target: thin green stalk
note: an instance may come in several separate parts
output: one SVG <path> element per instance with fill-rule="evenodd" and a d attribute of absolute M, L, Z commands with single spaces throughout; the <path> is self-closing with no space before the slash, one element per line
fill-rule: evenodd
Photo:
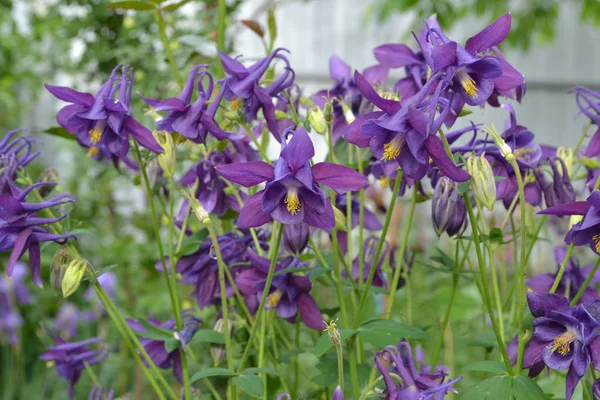
<path fill-rule="evenodd" d="M 226 268 L 224 263 L 217 236 L 210 218 L 207 218 L 207 220 L 203 221 L 208 230 L 215 250 L 218 266 L 218 271 L 221 296 L 221 305 L 223 316 L 223 326 L 225 334 L 225 344 L 228 368 L 233 371 L 233 355 L 231 345 L 231 335 L 228 334 L 229 330 L 229 313 L 228 309 L 226 292 L 225 271 Z"/>
<path fill-rule="evenodd" d="M 562 262 L 549 293 L 555 293 L 565 272 L 566 268 L 571 257 L 575 246 L 572 242 L 567 249 L 567 251 L 565 257 Z"/>
<path fill-rule="evenodd" d="M 341 341 L 335 345 L 336 349 L 338 366 L 338 383 L 339 387 L 343 390 L 344 386 L 344 381 L 343 360 L 343 348 L 342 346 Z"/>
<path fill-rule="evenodd" d="M 218 10 L 217 33 L 217 45 L 218 49 L 222 51 L 226 51 L 225 46 L 225 40 L 226 18 L 227 8 L 226 4 L 226 0 L 218 0 Z"/>
<path fill-rule="evenodd" d="M 264 311 L 264 306 L 270 290 L 275 269 L 278 254 L 283 233 L 284 226 L 282 223 L 277 229 L 275 241 L 275 246 L 271 246 L 271 261 L 265 285 L 256 314 L 255 321 L 257 321 L 252 328 L 249 339 L 243 354 L 238 367 L 238 372 L 242 371 L 247 360 L 252 343 L 257 332 L 260 319 L 261 316 Z M 259 339 L 264 341 L 264 337 Z M 278 225 L 276 222 L 274 227 Z"/>
<path fill-rule="evenodd" d="M 473 237 L 480 274 L 483 298 L 488 314 L 492 323 L 492 325 L 501 353 L 507 369 L 510 375 L 513 375 L 513 369 L 507 354 L 505 345 L 499 330 L 492 306 L 488 287 L 485 267 L 485 263 L 481 249 L 481 244 L 477 224 L 477 220 L 470 201 L 468 193 L 464 193 L 463 196 L 471 224 L 472 228 Z"/>
<path fill-rule="evenodd" d="M 159 30 L 159 34 L 169 63 L 173 73 L 180 87 L 183 87 L 184 82 L 180 72 L 180 70 L 176 63 L 166 32 L 166 24 L 163 17 L 161 10 L 156 9 L 154 13 L 156 21 L 158 25 Z"/>
<path fill-rule="evenodd" d="M 383 246 L 385 242 L 391 219 L 392 214 L 395 207 L 401 180 L 402 180 L 403 174 L 402 170 L 398 169 L 397 175 L 388 209 L 386 213 L 386 216 L 383 228 L 375 255 L 372 262 L 372 265 L 377 265 L 382 252 Z M 359 304 L 354 317 L 353 329 L 357 328 L 361 321 L 360 317 L 366 302 L 371 284 L 375 274 L 376 268 L 371 268 L 360 299 Z"/>
<path fill-rule="evenodd" d="M 413 195 L 412 195 L 407 218 L 398 256 L 397 261 L 390 288 L 390 295 L 386 313 L 386 318 L 391 317 L 391 313 L 394 304 L 398 286 L 405 259 L 405 256 L 411 231 L 412 224 L 418 193 L 418 187 L 416 183 L 413 188 Z M 408 271 L 409 265 L 404 265 L 405 279 L 408 287 L 408 283 L 409 276 Z M 410 304 L 411 297 L 408 293 L 407 298 L 408 307 L 410 311 L 412 308 Z"/>
<path fill-rule="evenodd" d="M 583 142 L 587 135 L 587 133 L 590 128 L 592 124 L 592 121 L 590 121 L 586 126 L 576 145 L 576 146 L 574 149 L 574 155 L 577 156 L 579 150 Z"/>
<path fill-rule="evenodd" d="M 239 123 L 244 129 L 247 133 L 253 143 L 257 148 L 263 161 L 269 163 L 270 163 L 270 161 L 267 155 L 265 150 L 258 141 L 253 132 L 251 128 L 247 123 L 243 121 L 239 121 Z"/>
<path fill-rule="evenodd" d="M 299 365 L 298 354 L 294 358 L 294 384 L 292 394 L 293 398 L 298 398 L 299 376 Z M 296 349 L 300 349 L 300 325 L 297 318 L 295 326 L 295 340 L 294 344 Z"/>
<path fill-rule="evenodd" d="M 594 278 L 599 266 L 600 266 L 600 258 L 598 258 L 598 259 L 593 267 L 591 271 L 586 278 L 586 279 L 581 287 L 574 297 L 571 302 L 571 307 L 575 306 L 585 292 L 592 280 Z"/>
<path fill-rule="evenodd" d="M 548 217 L 548 215 L 542 215 L 542 217 L 534 233 L 532 241 L 529 246 L 526 253 L 525 259 L 525 263 L 527 264 L 534 246 L 537 241 L 539 237 L 539 235 Z"/>
<path fill-rule="evenodd" d="M 359 284 L 362 286 L 364 282 L 363 274 L 364 270 L 363 248 L 364 238 L 364 228 L 365 206 L 365 202 L 364 189 L 359 190 L 359 200 L 360 204 L 359 213 L 359 246 L 358 250 L 359 270 Z M 358 170 L 361 175 L 363 174 L 363 162 L 362 153 L 360 148 L 356 147 L 358 167 Z"/>

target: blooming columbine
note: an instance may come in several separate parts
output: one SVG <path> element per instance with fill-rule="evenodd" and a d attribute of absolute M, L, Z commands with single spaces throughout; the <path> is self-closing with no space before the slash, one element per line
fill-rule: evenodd
<path fill-rule="evenodd" d="M 79 92 L 70 88 L 45 84 L 46 89 L 60 100 L 71 103 L 60 110 L 56 117 L 57 122 L 70 133 L 76 136 L 79 144 L 88 149 L 91 155 L 97 158 L 110 158 L 116 165 L 120 158 L 129 166 L 136 165 L 127 156 L 129 149 L 129 135 L 133 136 L 139 144 L 156 153 L 161 153 L 162 149 L 154 139 L 150 131 L 144 127 L 132 117 L 129 105 L 131 97 L 133 78 L 133 69 L 118 65 L 112 72 L 107 82 L 102 85 L 95 95 L 88 93 Z M 116 76 L 121 69 L 121 78 Z"/>
<path fill-rule="evenodd" d="M 54 341 L 58 344 L 40 355 L 40 359 L 46 361 L 55 367 L 58 374 L 70 383 L 69 396 L 74 398 L 74 387 L 81 375 L 81 373 L 85 368 L 85 364 L 91 366 L 104 360 L 108 354 L 104 351 L 89 350 L 88 345 L 100 342 L 101 338 L 94 338 L 79 342 L 68 343 L 57 337 Z"/>
<path fill-rule="evenodd" d="M 565 241 L 568 245 L 572 243 L 577 246 L 589 245 L 592 250 L 600 255 L 600 191 L 593 191 L 585 201 L 580 201 L 554 206 L 537 213 L 544 214 L 561 216 L 570 215 L 584 215 L 583 220 L 578 223 L 573 225 L 565 237 Z"/>
<path fill-rule="evenodd" d="M 293 85 L 295 77 L 295 73 L 291 68 L 287 59 L 282 53 L 287 50 L 278 47 L 273 53 L 257 62 L 250 67 L 246 67 L 238 61 L 219 51 L 220 58 L 224 69 L 228 76 L 219 82 L 223 85 L 223 94 L 226 100 L 231 101 L 231 108 L 235 110 L 243 108 L 243 114 L 248 122 L 256 121 L 258 110 L 262 109 L 268 128 L 278 141 L 281 139 L 281 133 L 278 129 L 278 125 L 275 116 L 275 107 L 273 103 L 273 97 L 287 102 L 286 98 L 280 98 L 281 93 Z M 281 59 L 286 65 L 284 72 L 281 76 L 266 87 L 260 86 L 260 79 L 267 70 L 274 59 Z"/>
<path fill-rule="evenodd" d="M 195 143 L 206 143 L 207 132 L 214 135 L 217 139 L 222 140 L 226 139 L 229 133 L 221 129 L 214 120 L 214 116 L 217 111 L 223 92 L 208 105 L 207 101 L 209 100 L 213 91 L 213 78 L 206 69 L 208 65 L 196 65 L 189 74 L 186 84 L 178 97 L 161 100 L 155 100 L 143 97 L 143 100 L 157 111 L 168 111 L 164 118 L 157 122 L 157 128 L 169 132 L 177 132 Z M 198 98 L 195 102 L 191 103 L 196 77 L 197 79 Z M 209 80 L 206 90 L 203 83 L 204 76 Z"/>
<path fill-rule="evenodd" d="M 313 329 L 321 330 L 325 328 L 321 313 L 314 299 L 310 294 L 312 284 L 307 276 L 302 276 L 291 273 L 275 275 L 264 308 L 273 309 L 277 311 L 277 315 L 291 323 L 295 323 L 298 312 L 301 314 L 301 318 L 305 325 Z M 250 249 L 248 255 L 252 267 L 240 273 L 234 281 L 242 294 L 247 295 L 248 306 L 251 311 L 256 311 L 264 289 L 270 265 L 270 260 L 259 256 Z M 276 272 L 284 269 L 292 268 L 298 260 L 290 257 L 276 267 Z"/>
<path fill-rule="evenodd" d="M 286 224 L 304 223 L 327 230 L 334 228 L 335 222 L 332 205 L 327 200 L 325 194 L 318 184 L 327 185 L 338 193 L 361 189 L 368 185 L 367 178 L 348 167 L 326 162 L 318 163 L 311 167 L 309 161 L 314 155 L 314 147 L 304 127 L 298 127 L 289 140 L 290 131 L 283 136 L 280 156 L 273 166 L 261 161 L 216 166 L 217 171 L 225 178 L 242 186 L 249 187 L 266 182 L 265 188 L 248 199 L 240 213 L 237 223 L 238 228 L 258 227 L 273 220 Z"/>
<path fill-rule="evenodd" d="M 416 368 L 414 362 L 411 348 L 409 342 L 403 341 L 397 346 L 389 346 L 375 355 L 375 365 L 383 377 L 386 387 L 383 393 L 385 400 L 394 400 L 405 399 L 409 400 L 428 399 L 442 399 L 449 391 L 456 392 L 452 385 L 459 381 L 462 377 L 447 382 L 445 372 L 439 370 L 432 374 L 427 374 L 419 373 Z M 401 378 L 401 382 L 397 383 L 391 376 L 392 373 Z"/>
<path fill-rule="evenodd" d="M 600 93 L 596 92 L 584 87 L 578 87 L 571 90 L 570 93 L 575 93 L 576 97 L 576 101 L 581 113 L 587 116 L 591 120 L 590 123 L 594 123 L 598 127 L 596 133 L 594 134 L 589 142 L 584 155 L 587 157 L 595 157 L 600 155 Z"/>
<path fill-rule="evenodd" d="M 566 296 L 568 287 L 569 293 L 569 299 L 572 300 L 579 291 L 587 277 L 591 272 L 593 268 L 592 263 L 580 269 L 577 259 L 572 255 L 567 264 L 563 278 L 559 283 L 555 292 L 557 295 Z M 525 284 L 534 291 L 543 293 L 549 292 L 555 280 L 557 274 L 547 273 L 543 273 L 527 279 Z M 599 297 L 598 292 L 591 286 L 586 288 L 579 302 L 585 305 Z M 556 247 L 554 251 L 556 261 L 559 268 L 566 255 L 566 249 L 562 247 Z M 593 277 L 591 283 L 593 284 L 600 281 L 600 275 Z"/>
<path fill-rule="evenodd" d="M 559 370 L 568 370 L 566 382 L 566 400 L 570 399 L 579 381 L 587 370 L 591 361 L 595 369 L 600 368 L 600 339 L 597 335 L 600 325 L 581 304 L 571 309 L 567 299 L 559 295 L 530 292 L 527 295 L 530 311 L 536 318 L 533 322 L 533 335 L 525 347 L 523 362 L 523 368 L 530 368 L 530 376 L 535 376 L 541 372 L 545 365 L 552 369 Z M 514 339 L 509 347 L 509 355 L 513 363 L 516 359 L 516 340 Z"/>

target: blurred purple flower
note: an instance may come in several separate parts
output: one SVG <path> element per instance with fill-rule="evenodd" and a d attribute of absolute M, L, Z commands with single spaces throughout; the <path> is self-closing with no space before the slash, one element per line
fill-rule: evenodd
<path fill-rule="evenodd" d="M 135 163 L 127 157 L 129 149 L 129 135 L 136 139 L 139 144 L 156 153 L 161 153 L 162 149 L 154 139 L 150 131 L 135 120 L 131 114 L 130 105 L 133 81 L 133 69 L 119 64 L 113 70 L 109 78 L 94 95 L 77 91 L 67 87 L 45 84 L 46 89 L 57 98 L 70 104 L 62 108 L 56 116 L 57 122 L 70 133 L 75 135 L 80 145 L 89 149 L 91 155 L 97 159 L 110 158 L 116 166 L 120 158 L 130 167 L 136 167 Z M 116 76 L 120 69 L 121 77 Z"/>
<path fill-rule="evenodd" d="M 584 87 L 577 87 L 568 92 L 571 93 L 575 93 L 577 104 L 580 110 L 580 113 L 586 115 L 590 120 L 590 124 L 592 123 L 597 126 L 597 130 L 590 140 L 584 153 L 584 157 L 595 157 L 600 155 L 600 93 L 596 92 Z"/>
<path fill-rule="evenodd" d="M 0 341 L 7 340 L 10 345 L 14 346 L 18 346 L 18 330 L 22 325 L 22 318 L 17 305 L 25 305 L 30 304 L 34 301 L 25 283 L 25 278 L 27 275 L 27 267 L 22 263 L 18 262 L 14 267 L 12 278 L 0 276 Z"/>
<path fill-rule="evenodd" d="M 265 305 L 265 309 L 273 309 L 277 311 L 277 315 L 291 323 L 295 323 L 299 311 L 303 323 L 312 329 L 321 330 L 325 328 L 321 313 L 310 292 L 312 285 L 308 277 L 290 273 L 280 274 L 273 277 L 272 285 Z M 259 256 L 251 250 L 247 253 L 252 267 L 240 273 L 234 281 L 242 294 L 247 296 L 248 307 L 253 313 L 257 309 L 264 290 L 271 260 Z M 289 257 L 280 264 L 276 265 L 276 271 L 299 266 L 296 258 Z"/>
<path fill-rule="evenodd" d="M 81 375 L 81 373 L 85 368 L 85 362 L 89 366 L 96 364 L 104 360 L 108 354 L 106 351 L 89 350 L 88 345 L 100 342 L 102 340 L 98 337 L 83 341 L 70 343 L 58 338 L 54 339 L 57 344 L 41 354 L 39 358 L 53 364 L 59 376 L 60 376 L 70 383 L 69 393 L 69 397 L 74 398 L 74 387 Z"/>
<path fill-rule="evenodd" d="M 74 303 L 67 302 L 60 307 L 59 311 L 54 320 L 52 329 L 53 335 L 59 337 L 64 340 L 67 341 L 73 340 L 76 336 L 78 331 L 78 324 L 80 319 L 81 313 L 78 307 Z"/>
<path fill-rule="evenodd" d="M 89 395 L 88 400 L 114 400 L 115 396 L 113 390 L 109 390 L 107 391 L 102 387 L 93 387 L 90 392 Z"/>
<path fill-rule="evenodd" d="M 544 196 L 545 202 L 547 207 L 552 207 L 560 204 L 573 203 L 576 199 L 576 193 L 571 183 L 565 162 L 561 158 L 555 157 L 555 158 L 546 160 L 552 170 L 552 181 L 548 181 L 541 168 L 537 168 L 534 172 L 538 183 L 540 186 Z"/>
<path fill-rule="evenodd" d="M 266 187 L 248 199 L 240 213 L 237 223 L 238 228 L 249 228 L 261 226 L 273 220 L 286 224 L 304 223 L 327 230 L 334 228 L 335 222 L 331 204 L 318 184 L 322 184 L 330 187 L 339 194 L 363 188 L 368 185 L 367 178 L 348 167 L 326 162 L 322 162 L 311 166 L 309 161 L 315 154 L 312 142 L 304 128 L 299 126 L 289 140 L 290 130 L 282 138 L 280 158 L 272 166 L 262 161 L 221 165 L 215 167 L 224 178 L 246 187 L 250 187 L 266 182 Z"/>

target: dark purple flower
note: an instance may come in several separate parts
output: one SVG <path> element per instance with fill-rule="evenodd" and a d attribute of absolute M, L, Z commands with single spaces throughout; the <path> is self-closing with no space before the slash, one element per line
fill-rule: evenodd
<path fill-rule="evenodd" d="M 81 373 L 85 368 L 85 362 L 90 366 L 96 364 L 104 360 L 109 354 L 105 351 L 90 350 L 88 345 L 100 342 L 101 338 L 94 338 L 79 342 L 75 342 L 69 343 L 59 338 L 55 338 L 56 345 L 41 354 L 39 358 L 53 364 L 58 374 L 70 383 L 69 396 L 74 398 L 74 387 L 81 375 Z"/>
<path fill-rule="evenodd" d="M 223 94 L 226 100 L 230 101 L 232 109 L 243 109 L 243 114 L 248 122 L 256 121 L 258 111 L 262 109 L 268 128 L 279 142 L 281 136 L 275 116 L 275 107 L 273 103 L 273 98 L 277 98 L 283 101 L 288 102 L 281 94 L 294 84 L 295 74 L 287 59 L 282 53 L 288 51 L 279 47 L 268 56 L 258 61 L 250 67 L 246 67 L 238 61 L 219 51 L 220 59 L 227 76 L 219 82 L 223 87 Z M 266 87 L 260 86 L 260 81 L 274 59 L 282 60 L 286 65 L 282 75 Z"/>
<path fill-rule="evenodd" d="M 366 281 L 370 273 L 371 268 L 373 268 L 374 259 L 377 247 L 380 239 L 371 235 L 364 241 L 363 248 L 363 281 Z M 373 276 L 372 285 L 378 287 L 387 288 L 387 281 L 383 273 L 382 268 L 383 263 L 386 257 L 385 256 L 389 251 L 389 246 L 387 242 L 385 242 L 380 258 L 377 262 L 376 269 Z M 358 257 L 354 259 L 351 272 L 352 274 L 352 278 L 355 282 L 359 282 L 360 278 L 360 265 Z M 342 271 L 342 276 L 348 277 L 347 271 Z M 399 287 L 403 286 L 403 282 L 400 282 Z"/>
<path fill-rule="evenodd" d="M 580 269 L 578 260 L 572 255 L 567 264 L 562 280 L 560 281 L 555 293 L 561 296 L 566 296 L 567 286 L 569 289 L 569 294 L 568 298 L 572 300 L 580 289 L 593 268 L 592 263 Z M 543 273 L 527 279 L 526 283 L 529 288 L 536 292 L 545 293 L 549 292 L 553 284 L 557 274 L 547 273 Z M 580 299 L 580 303 L 585 305 L 589 303 L 600 296 L 592 286 L 588 286 Z M 566 249 L 562 247 L 555 247 L 554 252 L 558 269 L 566 256 Z M 591 283 L 594 284 L 600 281 L 600 273 L 592 279 Z"/>
<path fill-rule="evenodd" d="M 78 331 L 78 325 L 81 315 L 79 308 L 74 303 L 67 302 L 60 307 L 59 311 L 54 320 L 52 328 L 53 335 L 59 337 L 64 340 L 67 341 L 73 340 L 76 336 Z"/>
<path fill-rule="evenodd" d="M 415 366 L 411 348 L 409 343 L 402 340 L 398 346 L 389 346 L 375 355 L 375 366 L 382 375 L 386 388 L 383 392 L 384 400 L 397 400 L 442 399 L 449 392 L 457 392 L 452 386 L 462 378 L 462 377 L 446 382 L 446 374 L 440 370 L 431 375 L 418 372 Z M 392 373 L 400 377 L 402 381 L 396 381 L 391 375 Z"/>
<path fill-rule="evenodd" d="M 441 177 L 438 181 L 435 187 L 432 199 L 432 220 L 434 228 L 439 237 L 444 231 L 451 237 L 457 234 L 465 225 L 467 212 L 465 203 L 463 197 L 459 194 L 458 184 L 454 182 L 449 178 L 445 177 Z"/>
<path fill-rule="evenodd" d="M 564 370 L 568 369 L 566 383 L 566 400 L 570 399 L 579 381 L 587 370 L 590 363 L 596 368 L 600 367 L 600 340 L 598 333 L 600 325 L 581 304 L 571 309 L 567 299 L 559 295 L 530 292 L 527 295 L 530 309 L 535 318 L 533 322 L 533 335 L 525 347 L 523 367 L 530 370 L 530 376 L 534 376 L 540 373 L 545 365 L 552 369 L 559 370 Z M 516 357 L 515 346 L 513 344 L 508 352 L 513 362 Z"/>
<path fill-rule="evenodd" d="M 63 244 L 70 238 L 75 236 L 66 233 L 62 234 L 51 233 L 48 227 L 52 223 L 60 221 L 66 217 L 66 213 L 61 210 L 61 216 L 54 218 L 45 218 L 37 217 L 37 213 L 42 210 L 55 207 L 70 202 L 75 202 L 75 198 L 67 193 L 36 203 L 27 203 L 27 196 L 32 190 L 51 183 L 45 182 L 39 182 L 21 190 L 14 182 L 7 185 L 8 192 L 0 194 L 0 252 L 10 250 L 12 251 L 7 264 L 7 273 L 10 278 L 16 262 L 25 252 L 29 250 L 29 262 L 33 280 L 35 284 L 41 287 L 42 283 L 40 272 L 40 242 L 52 241 Z M 4 169 L 2 173 L 6 182 L 12 182 L 10 167 Z"/>
<path fill-rule="evenodd" d="M 259 161 L 215 166 L 220 174 L 228 180 L 246 187 L 254 186 L 266 181 L 266 187 L 248 199 L 240 213 L 237 223 L 238 228 L 249 228 L 261 226 L 273 220 L 286 224 L 298 224 L 303 222 L 309 225 L 328 230 L 334 228 L 335 224 L 333 209 L 325 194 L 318 184 L 322 184 L 330 187 L 339 194 L 363 188 L 369 184 L 367 178 L 348 167 L 326 162 L 318 163 L 311 167 L 309 161 L 314 155 L 314 147 L 304 127 L 298 127 L 289 140 L 290 131 L 284 135 L 279 159 L 272 165 Z"/>
<path fill-rule="evenodd" d="M 15 266 L 11 279 L 0 275 L 0 342 L 6 341 L 13 346 L 17 346 L 19 341 L 18 329 L 22 326 L 22 319 L 17 305 L 22 305 L 31 304 L 33 300 L 29 291 L 24 281 L 28 273 L 27 268 L 24 264 L 19 262 Z"/>
<path fill-rule="evenodd" d="M 134 162 L 127 157 L 129 149 L 129 135 L 136 139 L 139 144 L 156 153 L 161 153 L 162 149 L 154 139 L 150 131 L 133 118 L 129 105 L 131 97 L 133 78 L 133 69 L 118 65 L 112 72 L 107 82 L 103 84 L 96 94 L 85 93 L 66 87 L 45 84 L 46 89 L 57 98 L 70 104 L 62 108 L 56 116 L 57 122 L 70 133 L 76 136 L 80 145 L 89 149 L 91 155 L 98 158 L 110 158 L 116 165 L 121 158 L 128 166 L 135 166 Z M 116 76 L 121 69 L 121 78 Z"/>
<path fill-rule="evenodd" d="M 289 257 L 280 264 L 276 265 L 276 274 L 273 278 L 272 284 L 264 308 L 276 310 L 278 316 L 293 324 L 296 320 L 298 312 L 300 312 L 303 323 L 312 329 L 321 330 L 325 328 L 321 313 L 310 292 L 312 285 L 308 276 L 302 276 L 291 273 L 277 274 L 277 271 L 298 266 L 297 259 Z M 271 260 L 259 256 L 251 250 L 247 252 L 252 267 L 240 273 L 235 281 L 241 293 L 247 296 L 248 307 L 253 313 L 257 309 L 264 290 Z"/>
<path fill-rule="evenodd" d="M 129 318 L 127 322 L 131 328 L 142 337 L 140 341 L 142 345 L 155 365 L 163 369 L 167 369 L 172 368 L 174 375 L 180 383 L 183 383 L 182 368 L 180 353 L 179 348 L 175 346 L 171 351 L 168 351 L 164 340 L 151 339 L 144 337 L 144 333 L 148 331 L 142 324 L 137 321 Z M 197 319 L 184 313 L 182 316 L 184 319 L 184 331 L 176 331 L 176 326 L 175 319 L 172 318 L 163 323 L 153 317 L 147 319 L 150 324 L 163 330 L 173 331 L 173 339 L 177 340 L 182 343 L 183 349 L 188 344 L 198 327 Z M 188 321 L 197 321 L 191 323 Z"/>
<path fill-rule="evenodd" d="M 584 215 L 583 220 L 578 223 L 573 225 L 565 237 L 565 241 L 568 245 L 572 243 L 576 246 L 589 245 L 592 250 L 600 255 L 600 191 L 593 191 L 585 201 L 578 201 L 551 207 L 537 213 L 560 216 L 571 215 Z"/>
<path fill-rule="evenodd" d="M 576 197 L 576 194 L 571 183 L 565 162 L 561 158 L 555 157 L 556 158 L 546 160 L 552 170 L 552 181 L 548 181 L 543 171 L 539 168 L 534 171 L 537 180 L 542 190 L 547 207 L 552 207 L 561 204 L 571 203 L 575 201 Z"/>
<path fill-rule="evenodd" d="M 219 140 L 227 139 L 230 133 L 221 129 L 215 121 L 214 117 L 223 95 L 223 91 L 208 105 L 213 89 L 213 78 L 207 70 L 208 65 L 202 64 L 194 67 L 190 73 L 184 87 L 179 96 L 162 100 L 153 100 L 142 96 L 143 100 L 157 111 L 167 111 L 165 117 L 157 122 L 157 128 L 171 133 L 177 132 L 195 143 L 206 143 L 207 133 L 210 133 Z M 197 87 L 198 97 L 196 101 L 191 103 L 195 85 Z M 206 88 L 202 82 L 206 76 L 208 83 Z"/>
<path fill-rule="evenodd" d="M 218 277 L 218 265 L 213 246 L 212 240 L 209 238 L 192 254 L 183 256 L 178 261 L 176 267 L 176 272 L 182 276 L 181 281 L 186 284 L 195 285 L 195 293 L 200 309 L 210 306 L 219 300 L 221 295 Z M 233 264 L 247 263 L 247 250 L 252 240 L 251 236 L 231 232 L 217 238 L 220 248 L 223 260 L 230 268 L 231 273 L 234 277 L 247 267 L 241 265 L 237 266 Z M 233 290 L 227 281 L 227 297 L 234 294 Z M 160 268 L 160 262 L 156 265 Z"/>
<path fill-rule="evenodd" d="M 112 390 L 104 391 L 106 390 L 102 387 L 93 387 L 90 392 L 89 395 L 88 400 L 114 400 L 114 391 Z"/>
<path fill-rule="evenodd" d="M 22 129 L 8 131 L 0 141 L 0 158 L 14 158 L 16 167 L 17 168 L 26 166 L 42 153 L 38 151 L 34 153 L 32 148 L 33 140 L 26 136 L 17 136 L 19 133 L 25 131 Z M 3 161 L 3 165 L 7 165 L 7 161 Z"/>
<path fill-rule="evenodd" d="M 310 235 L 310 226 L 304 223 L 289 225 L 285 225 L 282 240 L 282 244 L 284 249 L 285 249 L 293 255 L 299 255 L 307 246 L 309 241 Z"/>
<path fill-rule="evenodd" d="M 584 157 L 595 157 L 600 155 L 600 93 L 596 92 L 584 87 L 578 87 L 571 90 L 569 93 L 575 93 L 576 97 L 576 101 L 581 113 L 585 115 L 590 119 L 590 123 L 594 123 L 597 127 L 597 130 L 590 140 L 584 153 Z"/>

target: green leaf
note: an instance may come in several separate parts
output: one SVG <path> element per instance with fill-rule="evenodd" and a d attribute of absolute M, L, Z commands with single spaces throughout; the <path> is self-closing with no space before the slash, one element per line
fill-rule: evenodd
<path fill-rule="evenodd" d="M 326 353 L 330 349 L 334 346 L 329 337 L 328 333 L 323 333 L 321 337 L 317 341 L 315 345 L 315 354 L 319 357 Z M 339 330 L 342 341 L 346 340 L 354 335 L 359 331 L 355 330 L 341 329 Z"/>
<path fill-rule="evenodd" d="M 270 43 L 270 47 L 272 48 L 274 44 L 277 37 L 277 26 L 275 12 L 275 8 L 271 8 L 268 10 L 267 17 L 267 21 Z"/>
<path fill-rule="evenodd" d="M 58 137 L 70 140 L 75 140 L 76 136 L 68 132 L 68 131 L 61 127 L 53 127 L 43 131 L 43 133 L 45 133 Z"/>
<path fill-rule="evenodd" d="M 214 368 L 210 368 L 204 369 L 192 375 L 190 379 L 190 384 L 198 380 L 209 377 L 221 376 L 225 377 L 232 376 L 236 376 L 236 373 L 226 368 L 220 368 L 216 367 Z"/>
<path fill-rule="evenodd" d="M 225 337 L 223 333 L 210 329 L 199 329 L 194 335 L 192 341 L 197 342 L 204 343 L 208 343 L 225 344 Z"/>
<path fill-rule="evenodd" d="M 116 1 L 107 5 L 107 7 L 116 9 L 137 10 L 152 10 L 156 8 L 153 5 L 139 1 Z"/>
<path fill-rule="evenodd" d="M 203 229 L 188 237 L 183 240 L 180 250 L 177 252 L 177 256 L 179 257 L 192 254 L 192 253 L 196 252 L 206 239 L 208 235 L 208 229 Z"/>
<path fill-rule="evenodd" d="M 521 376 L 513 377 L 505 375 L 501 375 L 487 379 L 464 391 L 462 395 L 457 398 L 461 400 L 545 400 L 547 397 L 539 386 L 531 379 L 525 376 Z"/>
<path fill-rule="evenodd" d="M 174 338 L 172 331 L 155 326 L 151 324 L 147 321 L 142 319 L 138 319 L 139 324 L 143 326 L 147 330 L 144 332 L 137 332 L 138 335 L 147 338 L 157 340 L 165 341 L 170 340 Z"/>
<path fill-rule="evenodd" d="M 253 367 L 251 368 L 247 368 L 242 371 L 242 374 L 246 375 L 253 374 L 258 374 L 262 373 L 274 376 L 278 376 L 278 374 L 274 371 L 270 369 L 266 368 L 257 368 Z"/>
<path fill-rule="evenodd" d="M 421 328 L 404 325 L 399 322 L 391 320 L 376 320 L 362 325 L 357 334 L 367 342 L 372 344 L 378 348 L 382 348 L 389 345 L 397 345 L 401 338 L 416 339 L 424 339 L 424 333 Z"/>
<path fill-rule="evenodd" d="M 180 343 L 181 342 L 174 338 L 167 340 L 164 343 L 165 348 L 168 353 L 170 353 L 172 352 L 179 347 Z"/>
<path fill-rule="evenodd" d="M 471 371 L 476 371 L 489 372 L 499 374 L 506 374 L 506 369 L 505 364 L 501 362 L 488 360 L 484 360 L 470 364 L 463 368 L 464 370 Z"/>
<path fill-rule="evenodd" d="M 512 392 L 515 399 L 524 400 L 543 400 L 547 398 L 541 388 L 531 378 L 524 376 L 513 377 Z"/>
<path fill-rule="evenodd" d="M 246 393 L 251 396 L 259 398 L 263 397 L 264 393 L 264 387 L 262 379 L 256 375 L 251 374 L 249 375 L 243 375 L 237 376 L 232 379 L 232 383 L 238 387 L 238 388 Z"/>
<path fill-rule="evenodd" d="M 171 12 L 175 11 L 184 5 L 190 2 L 192 0 L 183 0 L 181 1 L 173 4 L 167 5 L 167 6 L 162 9 L 167 12 Z"/>

